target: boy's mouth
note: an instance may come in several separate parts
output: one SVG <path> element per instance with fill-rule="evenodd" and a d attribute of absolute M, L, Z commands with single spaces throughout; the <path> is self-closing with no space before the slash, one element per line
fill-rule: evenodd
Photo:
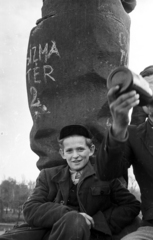
<path fill-rule="evenodd" d="M 71 162 L 75 163 L 78 163 L 82 161 L 83 160 L 75 160 Z"/>

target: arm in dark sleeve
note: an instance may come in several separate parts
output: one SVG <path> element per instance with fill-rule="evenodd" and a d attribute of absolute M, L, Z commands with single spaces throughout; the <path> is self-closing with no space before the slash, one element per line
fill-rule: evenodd
<path fill-rule="evenodd" d="M 23 212 L 26 222 L 32 226 L 40 227 L 51 228 L 56 221 L 58 220 L 66 213 L 71 210 L 68 207 L 59 203 L 55 203 L 54 201 L 56 197 L 58 191 L 56 185 L 52 181 L 50 189 L 49 188 L 45 174 L 45 170 L 42 170 L 39 175 L 36 182 L 36 186 L 32 194 L 24 204 L 23 207 Z M 49 195 L 49 200 L 48 198 Z"/>
<path fill-rule="evenodd" d="M 121 0 L 123 6 L 126 12 L 129 13 L 135 9 L 133 8 L 135 8 L 137 3 L 136 0 Z"/>
<path fill-rule="evenodd" d="M 110 129 L 107 135 L 103 140 L 97 152 L 96 159 L 96 164 L 98 175 L 100 179 L 106 181 L 111 180 L 115 178 L 118 178 L 124 175 L 131 164 L 131 153 L 130 146 L 128 146 L 128 134 L 124 141 L 118 141 L 114 138 L 113 137 L 111 133 L 111 129 Z"/>
<path fill-rule="evenodd" d="M 132 222 L 139 213 L 140 211 L 140 202 L 137 200 L 136 199 L 134 195 L 130 193 L 127 189 L 122 186 L 118 179 L 116 179 L 111 182 L 111 199 L 113 204 L 115 204 L 115 206 L 110 209 L 107 210 L 107 213 L 105 213 L 106 218 L 109 224 L 109 226 L 113 234 L 116 234 L 120 232 L 124 228 Z"/>

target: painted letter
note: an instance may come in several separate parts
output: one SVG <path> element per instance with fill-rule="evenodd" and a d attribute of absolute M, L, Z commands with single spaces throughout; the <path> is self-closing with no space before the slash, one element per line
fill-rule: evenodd
<path fill-rule="evenodd" d="M 33 67 L 34 77 L 34 82 L 37 83 L 41 83 L 41 80 L 37 80 L 36 77 L 38 74 L 39 76 L 39 70 L 38 72 L 36 71 L 40 68 L 39 67 L 35 67 L 34 69 Z"/>
<path fill-rule="evenodd" d="M 48 54 L 48 60 L 53 53 L 54 53 L 58 56 L 60 57 L 60 55 L 58 49 L 57 49 L 55 41 L 50 41 L 52 42 L 52 46 Z"/>
<path fill-rule="evenodd" d="M 26 73 L 28 76 L 28 81 L 30 84 L 30 75 L 31 69 L 32 68 L 28 69 L 27 73 Z"/>
<path fill-rule="evenodd" d="M 29 49 L 29 56 L 27 56 L 27 66 L 29 66 L 30 65 L 32 60 L 31 47 Z"/>
<path fill-rule="evenodd" d="M 31 92 L 32 98 L 31 105 L 29 106 L 34 107 L 40 107 L 41 105 L 39 98 L 38 100 L 37 97 L 37 89 L 36 88 L 32 86 L 30 89 L 30 94 Z"/>
<path fill-rule="evenodd" d="M 53 69 L 52 66 L 48 65 L 45 65 L 43 66 L 44 70 L 44 79 L 47 84 L 47 75 L 51 80 L 55 81 L 55 79 L 50 75 L 53 73 Z"/>
<path fill-rule="evenodd" d="M 33 49 L 33 63 L 35 63 L 39 60 L 37 59 L 36 58 L 36 49 L 37 51 L 36 46 L 35 46 L 31 49 Z"/>
<path fill-rule="evenodd" d="M 44 54 L 45 54 L 45 63 L 47 63 L 48 55 L 48 44 L 47 42 L 43 50 L 42 49 L 41 44 L 39 44 L 39 59 L 41 62 L 41 55 Z"/>

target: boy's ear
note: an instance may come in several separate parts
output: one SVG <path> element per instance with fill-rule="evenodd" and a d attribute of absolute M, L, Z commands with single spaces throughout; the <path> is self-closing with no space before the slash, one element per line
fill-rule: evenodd
<path fill-rule="evenodd" d="M 89 156 L 92 156 L 94 154 L 95 150 L 95 145 L 93 143 L 90 148 L 90 152 Z"/>
<path fill-rule="evenodd" d="M 62 158 L 65 159 L 64 155 L 64 151 L 60 148 L 59 152 Z"/>

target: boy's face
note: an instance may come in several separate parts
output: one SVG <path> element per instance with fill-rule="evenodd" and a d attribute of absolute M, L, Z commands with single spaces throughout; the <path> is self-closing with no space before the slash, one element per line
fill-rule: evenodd
<path fill-rule="evenodd" d="M 87 146 L 85 137 L 81 136 L 72 136 L 65 138 L 63 142 L 63 150 L 61 150 L 61 155 L 67 162 L 71 170 L 79 171 L 80 170 L 88 163 L 89 159 L 89 157 L 93 155 L 94 151 L 94 145 L 90 148 Z"/>

